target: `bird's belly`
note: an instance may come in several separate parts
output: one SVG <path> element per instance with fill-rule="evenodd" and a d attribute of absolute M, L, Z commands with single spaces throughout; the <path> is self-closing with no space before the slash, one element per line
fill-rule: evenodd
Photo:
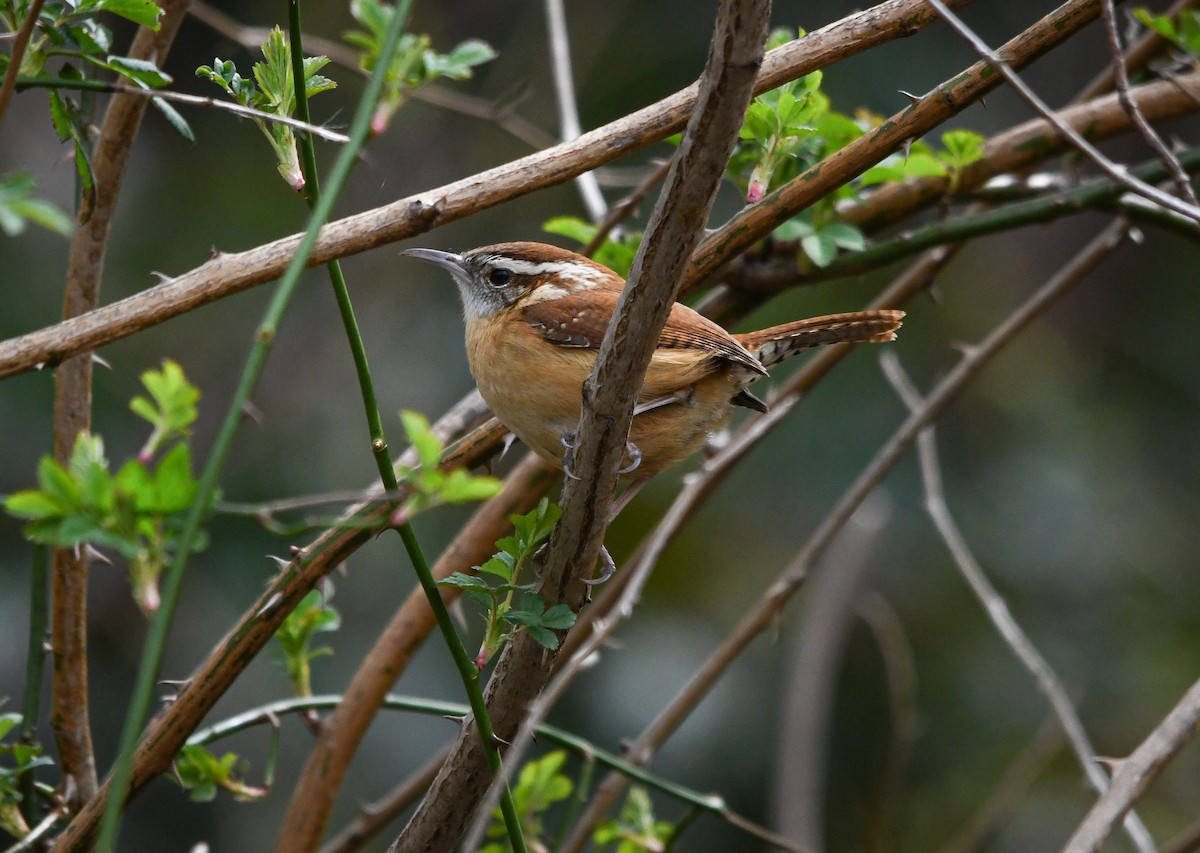
<path fill-rule="evenodd" d="M 561 465 L 565 449 L 563 434 L 577 428 L 581 409 L 582 385 L 595 363 L 595 349 L 551 347 L 525 336 L 503 336 L 468 329 L 468 353 L 471 369 L 481 394 L 497 418 L 530 448 L 552 463 Z M 639 401 L 659 400 L 674 393 L 676 400 L 634 416 L 629 439 L 641 451 L 642 461 L 631 475 L 647 477 L 693 454 L 728 419 L 732 398 L 741 387 L 726 370 L 701 369 L 699 363 L 681 371 L 679 364 L 665 365 L 657 356 L 648 371 Z"/>

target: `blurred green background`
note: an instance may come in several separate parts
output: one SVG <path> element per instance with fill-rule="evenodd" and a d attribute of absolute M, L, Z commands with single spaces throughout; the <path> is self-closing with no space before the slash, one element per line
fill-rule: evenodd
<path fill-rule="evenodd" d="M 1128 244 L 1008 349 L 938 421 L 947 496 L 979 560 L 1075 697 L 1100 755 L 1121 756 L 1134 747 L 1200 673 L 1200 368 L 1192 326 L 1200 312 L 1200 254 L 1195 241 L 1148 230 L 1139 244 Z M 909 458 L 888 478 L 769 638 L 760 639 L 655 761 L 653 769 L 695 789 L 719 792 L 742 814 L 791 828 L 809 812 L 794 780 L 825 760 L 825 850 L 889 849 L 937 850 L 963 827 L 1048 716 L 1047 704 L 986 619 L 925 517 L 915 461 Z M 791 559 L 832 504 L 905 414 L 876 364 L 878 351 L 857 351 L 741 467 L 666 554 L 633 621 L 551 718 L 611 750 L 641 730 Z M 135 148 L 108 257 L 102 300 L 112 302 L 203 263 L 213 249 L 240 251 L 302 229 L 307 209 L 277 176 L 269 150 L 252 124 L 214 111 L 185 109 L 198 142 L 184 142 L 151 111 Z M 297 295 L 254 399 L 263 423 L 245 422 L 221 483 L 225 499 L 250 501 L 361 487 L 375 478 L 353 367 L 323 272 L 312 272 Z M 396 258 L 397 245 L 344 260 L 393 445 L 400 444 L 399 409 L 412 407 L 435 417 L 470 389 L 457 295 L 441 273 Z M 703 67 L 714 4 L 686 0 L 579 2 L 566 4 L 582 124 L 593 128 L 688 85 Z M 938 280 L 938 297 L 915 301 L 895 350 L 924 389 L 1107 221 L 1087 215 L 976 242 Z M 145 435 L 127 406 L 142 371 L 173 357 L 204 392 L 194 441 L 201 457 L 231 395 L 271 285 L 192 312 L 100 351 L 113 368 L 95 373 L 95 427 L 116 460 L 135 453 Z M 336 208 L 342 216 L 455 180 L 530 151 L 493 124 L 414 101 L 373 144 Z M 524 88 L 518 112 L 551 133 L 557 129 L 542 3 L 418 3 L 411 26 L 444 51 L 469 36 L 487 39 L 501 54 L 460 89 L 488 99 Z M 192 562 L 162 676 L 184 679 L 268 581 L 287 545 L 245 520 L 214 518 L 209 548 Z M 270 849 L 311 737 L 294 719 L 286 721 L 276 789 L 263 804 L 190 804 L 180 788 L 160 780 L 133 804 L 123 827 L 122 849 L 176 851 L 206 840 L 214 851 Z M 93 727 L 100 768 L 111 762 L 146 629 L 120 567 L 94 565 L 90 596 Z M 843 112 L 861 106 L 885 114 L 969 65 L 973 56 L 944 26 L 827 68 L 823 86 Z M 315 664 L 315 690 L 338 692 L 415 581 L 394 536 L 382 536 L 352 558 L 333 602 L 344 616 L 334 655 Z M 0 242 L 0 337 L 51 325 L 61 312 L 65 240 L 34 230 Z M 343 791 L 333 825 L 339 826 L 456 734 L 447 721 L 383 713 L 368 734 Z M 1093 800 L 1074 761 L 1061 749 L 987 850 L 1056 850 Z M 52 375 L 30 372 L 0 384 L 0 494 L 33 485 L 37 460 L 51 448 Z M 50 128 L 44 92 L 18 95 L 0 132 L 0 172 L 34 171 L 42 194 L 70 210 L 74 170 Z M 899 784 L 878 808 L 891 720 L 881 649 L 858 612 L 893 613 L 913 658 L 917 724 Z M 546 239 L 540 225 L 551 216 L 584 213 L 569 183 L 519 199 L 411 242 L 456 250 L 509 239 Z M 23 684 L 30 550 L 13 518 L 0 517 L 0 694 L 14 710 Z M 1176 761 L 1145 799 L 1141 812 L 1160 841 L 1200 818 L 1200 762 L 1194 749 Z M 1063 104 L 1108 61 L 1098 23 L 1024 75 L 1051 104 Z M 889 277 L 883 274 L 788 292 L 748 318 L 741 329 L 863 305 Z M 249 65 L 248 52 L 189 19 L 166 65 L 181 90 L 216 95 L 192 73 L 215 55 Z M 615 525 L 606 540 L 619 565 L 665 509 L 678 485 L 679 471 L 654 484 Z M 288 694 L 288 682 L 270 650 L 233 686 L 210 721 Z M 462 691 L 440 641 L 431 641 L 395 690 L 460 701 Z M 1010 37 L 1054 4 L 991 2 L 966 16 L 993 45 Z M 1009 92 L 999 91 L 952 123 L 991 135 L 1031 116 Z M 855 10 L 856 3 L 776 2 L 774 25 L 814 29 Z M 730 827 L 705 817 L 682 838 L 680 851 L 744 851 L 760 849 Z M 331 70 L 343 87 L 314 101 L 315 117 L 346 123 L 362 86 L 350 72 Z M 419 518 L 417 529 L 428 554 L 438 553 L 470 511 L 455 507 Z M 797 748 L 797 707 L 827 706 L 825 758 Z M 311 4 L 304 26 L 332 38 L 354 25 L 342 4 Z M 221 4 L 248 25 L 284 23 L 284 3 Z M 832 650 L 825 690 L 814 698 L 812 637 L 822 634 Z M 268 742 L 261 731 L 228 741 L 260 773 Z M 1148 157 L 1144 144 L 1122 139 L 1107 150 L 1133 161 Z M 738 193 L 727 186 L 713 215 L 718 224 L 738 209 Z M 1167 129 L 1194 144 L 1200 126 L 1192 119 Z M 616 165 L 637 167 L 668 151 L 660 145 Z M 662 816 L 677 818 L 679 806 L 657 798 Z M 326 167 L 336 152 L 324 144 L 317 152 Z"/>

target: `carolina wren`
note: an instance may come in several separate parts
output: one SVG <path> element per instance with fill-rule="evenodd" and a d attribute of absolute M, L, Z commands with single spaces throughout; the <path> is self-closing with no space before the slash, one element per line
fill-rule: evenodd
<path fill-rule="evenodd" d="M 401 253 L 448 269 L 458 286 L 464 309 L 468 361 L 481 394 L 498 419 L 528 446 L 551 463 L 562 465 L 580 416 L 582 384 L 591 370 L 625 282 L 617 273 L 577 253 L 541 243 L 515 242 L 477 248 L 461 255 L 430 249 L 408 249 Z M 860 311 L 799 320 L 755 332 L 732 334 L 682 303 L 674 303 L 650 363 L 634 413 L 624 474 L 635 468 L 639 477 L 652 475 L 692 454 L 726 421 L 735 405 L 766 413 L 767 407 L 746 388 L 767 372 L 766 368 L 808 347 L 837 342 L 882 342 L 894 340 L 904 314 L 897 310 Z"/>

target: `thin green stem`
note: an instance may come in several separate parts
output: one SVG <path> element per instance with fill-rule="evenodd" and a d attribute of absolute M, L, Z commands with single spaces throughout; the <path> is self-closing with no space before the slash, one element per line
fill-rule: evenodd
<path fill-rule="evenodd" d="M 461 678 L 473 712 L 490 768 L 494 774 L 501 770 L 501 758 L 481 687 L 478 668 L 457 633 L 411 523 L 405 520 L 397 529 Z M 391 493 L 399 487 L 389 452 L 365 348 L 340 263 L 335 260 L 327 265 L 335 297 L 354 361 L 370 435 L 372 452 L 385 490 Z M 307 101 L 303 67 L 302 28 L 299 0 L 288 0 L 290 56 L 298 118 L 307 124 L 311 123 Z M 306 181 L 304 195 L 310 204 L 318 204 L 321 198 L 314 145 L 308 133 L 297 132 Z M 521 821 L 507 785 L 501 797 L 501 809 L 510 843 L 515 853 L 526 853 Z M 400 0 L 393 9 L 393 29 L 407 18 L 412 0 Z"/>
<path fill-rule="evenodd" d="M 647 771 L 595 746 L 592 742 L 552 725 L 542 724 L 537 727 L 538 738 L 567 749 L 575 754 L 626 775 L 635 781 L 695 807 L 719 814 L 727 808 L 720 797 L 695 791 Z M 272 725 L 272 720 L 284 715 L 335 708 L 344 698 L 339 694 L 320 694 L 309 697 L 291 698 L 269 703 L 223 720 L 195 732 L 188 740 L 188 745 L 208 745 L 248 729 L 263 725 Z M 393 694 L 388 694 L 381 706 L 387 709 L 450 718 L 463 718 L 471 712 L 469 706 L 458 703 Z"/>
<path fill-rule="evenodd" d="M 398 42 L 404 16 L 398 9 L 380 53 L 380 61 L 368 83 L 350 127 L 350 141 L 341 149 L 329 179 L 330 189 L 315 204 L 301 242 L 279 284 L 257 332 L 256 341 L 199 480 L 195 500 L 187 516 L 172 563 L 164 575 L 160 606 L 151 624 L 112 777 L 96 850 L 107 853 L 113 848 L 128 787 L 133 752 L 149 710 L 158 671 L 187 562 L 203 521 L 210 511 L 219 473 L 228 455 L 246 403 L 250 399 L 271 348 L 280 323 L 305 268 L 320 229 L 326 221 L 369 133 L 371 116 L 380 94 L 390 61 Z"/>
<path fill-rule="evenodd" d="M 35 545 L 33 552 L 30 581 L 28 639 L 25 684 L 22 705 L 21 742 L 31 746 L 37 741 L 37 727 L 45 661 L 48 624 L 50 552 L 46 545 Z M 37 810 L 34 799 L 35 774 L 32 768 L 24 774 L 20 781 L 21 811 L 30 827 L 37 822 Z"/>
<path fill-rule="evenodd" d="M 968 214 L 907 231 L 864 250 L 839 256 L 812 276 L 813 281 L 857 273 L 876 268 L 932 247 L 1066 216 L 1083 210 L 1109 206 L 1117 199 L 1130 192 L 1127 186 L 1107 178 L 1098 178 L 1076 188 L 998 207 L 975 214 Z M 1169 177 L 1168 166 L 1156 158 L 1128 171 L 1131 175 L 1148 184 L 1155 184 Z M 1200 148 L 1190 148 L 1176 158 L 1188 174 L 1200 170 Z M 1195 236 L 1196 224 L 1190 223 L 1190 233 Z"/>

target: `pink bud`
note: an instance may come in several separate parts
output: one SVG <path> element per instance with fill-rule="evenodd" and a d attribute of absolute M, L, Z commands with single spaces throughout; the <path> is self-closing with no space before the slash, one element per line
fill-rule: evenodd
<path fill-rule="evenodd" d="M 755 204 L 761 200 L 765 194 L 765 186 L 761 181 L 755 180 L 751 180 L 746 197 L 747 204 Z"/>

